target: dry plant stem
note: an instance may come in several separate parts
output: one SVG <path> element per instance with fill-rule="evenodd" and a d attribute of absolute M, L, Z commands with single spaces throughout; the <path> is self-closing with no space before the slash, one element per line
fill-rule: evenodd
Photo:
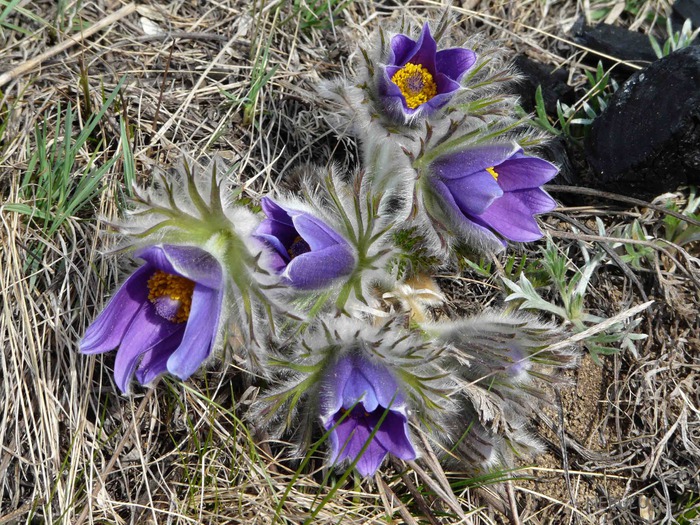
<path fill-rule="evenodd" d="M 162 103 L 164 91 L 166 84 L 167 77 L 170 67 L 175 46 L 175 43 L 173 42 L 170 47 L 169 55 L 164 68 L 162 80 L 154 115 L 151 127 L 156 130 L 157 123 Z"/>
<path fill-rule="evenodd" d="M 700 282 L 696 276 L 681 264 L 679 260 L 675 257 L 667 250 L 650 241 L 601 236 L 597 235 L 577 234 L 569 232 L 550 230 L 550 234 L 554 237 L 576 240 L 584 240 L 596 242 L 617 242 L 623 244 L 628 244 L 639 245 L 649 247 L 661 252 L 672 260 L 681 271 L 694 283 L 697 288 L 700 288 Z M 670 242 L 663 239 L 658 239 L 674 247 L 684 254 L 687 253 L 682 248 Z"/>
<path fill-rule="evenodd" d="M 136 11 L 136 4 L 130 3 L 79 34 L 75 36 L 67 35 L 65 40 L 36 57 L 29 60 L 9 71 L 0 75 L 0 87 L 17 78 L 33 70 L 43 62 L 65 50 L 81 42 L 85 39 Z"/>
<path fill-rule="evenodd" d="M 674 423 L 657 445 L 652 456 L 652 460 L 648 462 L 642 474 L 642 479 L 647 479 L 656 468 L 663 452 L 665 451 L 666 445 L 674 434 L 679 424 L 686 414 L 687 407 L 684 406 L 680 414 Z"/>
<path fill-rule="evenodd" d="M 665 208 L 661 206 L 638 199 L 613 193 L 605 192 L 589 188 L 582 187 L 553 185 L 549 184 L 542 187 L 549 192 L 575 193 L 628 203 L 638 206 L 650 208 L 661 213 L 669 215 L 693 225 L 700 226 L 700 221 L 694 219 L 681 213 Z"/>
<path fill-rule="evenodd" d="M 620 313 L 612 317 L 581 332 L 577 333 L 562 341 L 552 344 L 541 351 L 550 351 L 562 349 L 567 347 L 574 343 L 577 343 L 608 329 L 609 327 L 626 319 L 634 316 L 651 306 L 655 301 L 651 300 Z"/>
<path fill-rule="evenodd" d="M 36 505 L 40 505 L 44 502 L 30 502 L 7 514 L 3 516 L 0 516 L 0 525 L 7 523 L 18 523 L 21 521 L 14 521 L 19 518 L 24 514 L 30 511 Z"/>
<path fill-rule="evenodd" d="M 411 479 L 404 471 L 401 465 L 397 462 L 395 462 L 397 469 L 400 473 L 401 478 L 405 486 L 414 498 L 420 510 L 432 525 L 440 525 L 422 494 L 418 490 Z"/>
<path fill-rule="evenodd" d="M 520 520 L 512 481 L 506 481 L 505 485 L 511 512 L 510 518 L 512 525 L 522 525 Z"/>
<path fill-rule="evenodd" d="M 424 433 L 419 433 L 426 454 L 424 460 L 441 483 L 443 488 L 448 494 L 452 494 L 452 489 L 439 461 L 426 437 Z"/>
<path fill-rule="evenodd" d="M 593 462 L 607 466 L 611 466 L 622 463 L 628 459 L 620 456 L 612 456 L 592 451 L 588 449 L 566 433 L 564 429 L 543 412 L 538 412 L 538 417 L 552 432 L 560 437 L 562 441 L 562 445 L 568 449 L 572 449 L 580 456 L 587 461 Z"/>
<path fill-rule="evenodd" d="M 109 462 L 104 471 L 100 474 L 95 487 L 92 492 L 90 498 L 95 499 L 100 491 L 104 486 L 105 480 L 113 469 L 124 447 L 129 440 L 132 432 L 137 426 L 137 422 L 142 416 L 147 404 L 153 395 L 155 389 L 150 389 L 143 398 L 136 412 L 133 423 L 126 430 L 122 438 L 115 449 Z M 90 503 L 88 500 L 83 510 L 75 525 L 82 525 L 86 518 L 90 510 Z"/>
<path fill-rule="evenodd" d="M 406 463 L 421 477 L 422 481 L 426 483 L 436 494 L 461 520 L 461 522 L 469 525 L 473 525 L 472 520 L 467 517 L 461 507 L 455 500 L 454 496 L 451 491 L 446 493 L 433 478 L 414 461 L 407 461 Z"/>
<path fill-rule="evenodd" d="M 172 32 L 165 32 L 154 35 L 145 35 L 134 38 L 133 40 L 143 43 L 153 41 L 166 40 L 170 39 L 177 40 L 204 40 L 225 42 L 228 40 L 225 36 L 211 33 L 201 32 L 174 31 Z M 244 45 L 248 45 L 246 42 Z"/>
<path fill-rule="evenodd" d="M 505 516 L 509 516 L 509 510 L 508 506 L 500 494 L 499 494 L 490 487 L 486 486 L 481 486 L 473 489 L 476 494 L 491 507 Z"/>
<path fill-rule="evenodd" d="M 623 64 L 628 67 L 637 70 L 643 69 L 641 66 L 595 50 L 577 43 L 573 41 L 543 30 L 523 23 L 519 23 L 520 27 L 548 37 L 599 57 L 604 58 L 619 64 Z M 506 33 L 513 37 L 522 39 L 521 36 L 506 29 L 496 22 L 509 22 L 501 17 L 486 14 L 482 12 L 451 6 L 454 11 L 467 15 L 473 16 L 488 25 Z M 433 0 L 423 0 L 424 4 L 444 7 L 444 3 Z M 540 51 L 551 54 L 544 49 L 540 49 Z"/>
<path fill-rule="evenodd" d="M 418 522 L 413 518 L 408 510 L 400 499 L 396 495 L 389 485 L 384 481 L 379 472 L 375 472 L 375 480 L 379 489 L 382 500 L 387 510 L 388 516 L 389 519 L 393 514 L 392 510 L 394 505 L 398 505 L 398 510 L 404 522 L 410 525 L 418 525 Z"/>
<path fill-rule="evenodd" d="M 576 499 L 572 488 L 570 471 L 569 466 L 569 460 L 568 451 L 566 447 L 564 438 L 565 428 L 565 421 L 561 395 L 558 389 L 555 389 L 556 403 L 556 407 L 559 418 L 559 425 L 560 431 L 559 435 L 561 442 L 560 447 L 562 462 L 563 472 L 569 498 L 572 506 L 576 507 Z"/>

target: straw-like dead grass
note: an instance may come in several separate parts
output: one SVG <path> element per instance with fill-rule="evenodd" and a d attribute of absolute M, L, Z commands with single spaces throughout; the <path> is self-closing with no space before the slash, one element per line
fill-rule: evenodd
<path fill-rule="evenodd" d="M 131 176 L 147 182 L 155 166 L 171 166 L 183 156 L 207 157 L 215 153 L 230 160 L 253 198 L 277 186 L 291 167 L 307 162 L 357 162 L 354 144 L 336 138 L 320 115 L 313 84 L 348 70 L 355 44 L 390 16 L 437 17 L 442 2 L 425 0 L 398 7 L 391 3 L 350 2 L 334 19 L 321 9 L 317 19 L 303 7 L 326 2 L 210 1 L 173 2 L 104 0 L 50 2 L 0 1 L 0 66 L 6 72 L 30 64 L 0 87 L 0 286 L 3 305 L 0 322 L 0 523 L 271 523 L 276 519 L 288 523 L 314 522 L 497 523 L 508 519 L 483 504 L 505 511 L 512 523 L 655 523 L 676 518 L 696 504 L 700 489 L 700 421 L 698 293 L 700 286 L 697 243 L 681 247 L 640 239 L 651 252 L 643 268 L 609 262 L 598 274 L 587 298 L 588 309 L 610 317 L 652 298 L 657 303 L 643 314 L 643 331 L 651 337 L 637 346 L 638 356 L 626 352 L 604 359 L 603 366 L 587 363 L 573 375 L 578 387 L 561 393 L 563 408 L 543 415 L 540 425 L 552 451 L 538 465 L 513 474 L 529 479 L 475 489 L 460 472 L 443 473 L 429 456 L 403 471 L 400 465 L 372 482 L 344 485 L 332 494 L 318 460 L 312 458 L 307 472 L 297 476 L 279 444 L 269 443 L 239 419 L 256 392 L 240 374 L 234 358 L 185 385 L 167 380 L 130 398 L 119 396 L 110 376 L 114 355 L 87 357 L 77 354 L 77 340 L 123 276 L 120 262 L 99 254 L 110 246 L 99 217 L 117 217 Z M 486 30 L 510 48 L 570 70 L 573 85 L 581 80 L 581 65 L 560 51 L 571 46 L 566 33 L 578 16 L 609 6 L 608 21 L 648 30 L 668 2 L 647 0 L 636 15 L 619 8 L 624 2 L 465 1 L 455 2 L 454 15 L 465 31 Z M 75 113 L 75 136 L 119 83 L 123 83 L 116 100 L 81 147 L 68 174 L 75 185 L 116 156 L 91 198 L 68 214 L 53 233 L 47 217 L 19 212 L 9 204 L 35 205 L 42 186 L 31 157 L 41 145 L 64 144 L 67 106 Z M 598 205 L 560 210 L 591 230 L 571 236 L 572 222 L 552 217 L 547 222 L 561 250 L 584 237 L 591 247 L 612 245 L 624 227 L 636 219 L 661 237 L 664 213 L 638 207 L 622 209 L 609 200 Z M 496 279 L 467 274 L 442 279 L 456 309 L 468 310 L 503 301 Z M 55 217 L 77 194 L 69 183 L 68 198 L 49 206 Z M 33 65 L 30 59 L 59 46 L 66 48 Z M 607 234 L 599 235 L 593 218 L 603 219 Z"/>

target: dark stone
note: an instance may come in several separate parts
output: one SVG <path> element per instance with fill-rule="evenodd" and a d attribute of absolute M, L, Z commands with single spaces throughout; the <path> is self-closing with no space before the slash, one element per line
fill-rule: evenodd
<path fill-rule="evenodd" d="M 613 96 L 607 108 L 594 122 L 584 146 L 586 157 L 593 173 L 590 185 L 596 188 L 639 198 L 650 198 L 668 191 L 674 191 L 680 184 L 700 182 L 700 48 L 692 46 L 673 53 L 632 76 Z"/>
<path fill-rule="evenodd" d="M 679 19 L 680 24 L 687 19 L 690 19 L 694 28 L 700 27 L 700 0 L 677 0 L 673 6 L 674 19 Z M 696 38 L 696 44 L 698 41 Z"/>
<path fill-rule="evenodd" d="M 578 43 L 600 53 L 638 65 L 645 65 L 658 59 L 646 34 L 630 31 L 624 28 L 602 23 L 595 26 L 588 26 L 581 18 L 575 25 L 573 29 L 574 40 Z M 594 66 L 600 61 L 609 68 L 614 62 L 595 54 L 588 53 L 587 60 Z M 623 63 L 614 69 L 613 74 L 619 75 L 621 68 L 625 70 L 628 76 L 632 69 Z"/>
<path fill-rule="evenodd" d="M 563 185 L 581 185 L 581 179 L 579 174 L 584 167 L 582 159 L 577 159 L 576 150 L 577 148 L 568 143 L 563 137 L 557 136 L 547 141 L 538 147 L 537 151 L 537 155 L 555 164 L 559 167 L 559 172 L 556 177 L 550 184 Z"/>
<path fill-rule="evenodd" d="M 568 74 L 564 69 L 557 69 L 552 66 L 539 63 L 530 59 L 524 55 L 518 55 L 513 62 L 521 77 L 514 89 L 520 97 L 520 105 L 528 112 L 533 112 L 535 108 L 535 94 L 538 86 L 542 86 L 542 93 L 546 112 L 551 115 L 556 115 L 557 101 L 559 100 L 569 105 L 573 105 L 576 99 L 574 89 L 567 84 Z"/>

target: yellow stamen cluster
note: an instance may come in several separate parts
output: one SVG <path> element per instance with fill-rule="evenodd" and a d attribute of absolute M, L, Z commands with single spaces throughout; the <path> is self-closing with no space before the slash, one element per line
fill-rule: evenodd
<path fill-rule="evenodd" d="M 485 169 L 487 170 L 486 171 L 491 174 L 496 181 L 498 180 L 499 174 L 496 172 L 494 167 L 489 167 Z"/>
<path fill-rule="evenodd" d="M 189 316 L 192 302 L 192 296 L 195 284 L 194 282 L 181 276 L 167 273 L 159 270 L 155 272 L 149 280 L 147 284 L 149 291 L 148 299 L 153 303 L 160 297 L 166 296 L 175 301 L 179 301 L 180 305 L 178 310 L 174 318 L 169 320 L 176 323 L 186 322 Z"/>
<path fill-rule="evenodd" d="M 398 86 L 405 99 L 406 103 L 409 108 L 413 109 L 433 98 L 437 93 L 437 87 L 432 75 L 427 69 L 420 65 L 407 63 L 404 67 L 395 73 L 392 78 L 392 82 Z"/>

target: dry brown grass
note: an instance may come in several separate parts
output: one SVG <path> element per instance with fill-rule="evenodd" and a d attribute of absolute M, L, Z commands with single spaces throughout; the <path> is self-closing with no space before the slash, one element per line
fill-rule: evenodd
<path fill-rule="evenodd" d="M 254 395 L 232 358 L 185 385 L 167 380 L 132 397 L 120 397 L 110 377 L 114 356 L 85 357 L 76 352 L 81 334 L 123 276 L 123 262 L 99 254 L 110 245 L 100 218 L 116 218 L 124 199 L 125 145 L 130 146 L 138 179 L 147 182 L 155 166 L 171 166 L 184 155 L 206 158 L 215 153 L 233 161 L 253 198 L 281 183 L 289 168 L 307 162 L 357 162 L 353 143 L 336 138 L 319 114 L 314 83 L 349 70 L 354 46 L 389 16 L 436 17 L 443 3 L 430 0 L 393 4 L 352 2 L 337 20 L 306 28 L 291 2 L 220 0 L 164 3 L 148 0 L 90 37 L 78 35 L 130 3 L 118 0 L 68 1 L 22 1 L 0 6 L 0 68 L 8 70 L 74 38 L 80 40 L 0 87 L 0 203 L 0 291 L 3 303 L 0 331 L 0 523 L 240 523 L 303 522 L 329 491 L 319 459 L 311 459 L 308 471 L 296 477 L 282 447 L 253 432 L 240 418 Z M 464 473 L 443 473 L 427 458 L 403 473 L 399 467 L 373 482 L 342 486 L 314 519 L 318 523 L 453 523 L 501 523 L 506 517 L 481 505 L 491 501 L 510 512 L 509 493 L 519 509 L 510 521 L 528 523 L 659 523 L 688 506 L 700 492 L 699 284 L 698 245 L 678 247 L 648 243 L 652 253 L 645 267 L 621 272 L 612 261 L 600 272 L 588 299 L 589 309 L 610 317 L 653 297 L 657 304 L 644 314 L 644 330 L 651 336 L 638 347 L 638 356 L 621 353 L 577 372 L 578 390 L 563 392 L 563 409 L 544 416 L 541 429 L 554 451 L 537 467 L 515 473 L 534 480 L 515 482 L 495 495 L 461 485 Z M 22 180 L 38 144 L 37 129 L 48 122 L 48 144 L 64 140 L 55 120 L 71 103 L 80 128 L 124 76 L 120 96 L 76 155 L 72 176 L 79 181 L 93 155 L 99 164 L 119 157 L 101 181 L 98 194 L 49 235 L 43 221 L 8 209 L 8 203 L 33 203 L 36 188 Z M 485 30 L 512 49 L 570 70 L 572 84 L 581 83 L 580 53 L 565 59 L 561 50 L 571 45 L 566 33 L 578 16 L 605 2 L 467 1 L 455 2 L 454 14 L 466 31 Z M 624 210 L 607 204 L 560 211 L 590 228 L 590 246 L 613 245 L 613 233 L 638 218 L 651 233 L 661 235 L 662 213 L 638 207 Z M 449 291 L 454 304 L 473 300 L 463 286 L 484 291 L 481 304 L 503 300 L 495 280 L 467 274 L 453 280 Z M 611 0 L 609 20 L 649 31 L 651 23 L 645 14 L 663 12 L 669 2 L 647 0 L 640 15 L 632 16 Z M 548 224 L 560 247 L 573 245 L 570 222 L 550 217 Z M 250 99 L 255 79 L 273 70 L 270 80 Z M 598 238 L 593 218 L 602 217 L 609 234 Z"/>

